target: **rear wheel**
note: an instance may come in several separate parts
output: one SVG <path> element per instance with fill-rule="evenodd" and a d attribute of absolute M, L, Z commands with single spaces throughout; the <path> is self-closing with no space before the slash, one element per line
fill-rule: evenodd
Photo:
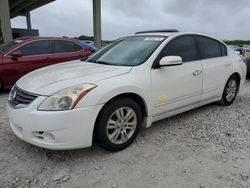
<path fill-rule="evenodd" d="M 98 142 L 102 147 L 108 150 L 113 151 L 118 151 L 123 149 L 127 147 L 134 141 L 138 134 L 142 124 L 142 113 L 139 105 L 134 101 L 128 98 L 122 98 L 124 99 L 119 99 L 105 105 L 100 114 L 98 118 L 97 125 L 97 130 L 96 134 Z"/>
<path fill-rule="evenodd" d="M 222 98 L 220 102 L 223 106 L 227 106 L 232 104 L 234 101 L 237 95 L 239 88 L 239 84 L 240 82 L 237 76 L 236 75 L 232 75 L 227 82 L 223 93 Z"/>

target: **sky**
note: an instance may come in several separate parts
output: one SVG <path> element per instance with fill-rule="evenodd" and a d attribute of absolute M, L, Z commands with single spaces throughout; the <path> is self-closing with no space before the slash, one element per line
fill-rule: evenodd
<path fill-rule="evenodd" d="M 216 37 L 220 39 L 236 40 L 237 39 L 250 40 L 250 25 L 248 20 L 250 19 L 250 0 L 102 0 L 102 38 L 105 40 L 113 40 L 125 36 L 131 35 L 137 31 L 175 28 L 181 31 L 202 33 Z M 32 26 L 35 29 L 40 29 L 40 36 L 62 36 L 77 37 L 81 35 L 93 35 L 93 23 L 92 0 L 56 0 L 56 1 L 31 12 Z M 12 18 L 12 27 L 22 28 L 26 28 L 26 22 L 24 17 Z"/>

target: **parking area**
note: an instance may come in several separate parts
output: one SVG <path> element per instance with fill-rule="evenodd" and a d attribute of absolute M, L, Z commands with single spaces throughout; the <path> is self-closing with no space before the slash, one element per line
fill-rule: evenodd
<path fill-rule="evenodd" d="M 82 187 L 88 188 L 93 187 L 117 188 L 134 187 L 138 188 L 155 187 L 174 187 L 197 188 L 227 187 L 241 188 L 250 187 L 250 83 L 247 83 L 245 88 L 232 106 L 224 107 L 214 104 L 208 105 L 167 119 L 154 124 L 154 126 L 148 129 L 143 129 L 136 141 L 132 146 L 120 152 L 112 153 L 106 151 L 96 146 L 89 149 L 66 151 L 51 151 L 42 149 L 28 144 L 20 140 L 14 135 L 10 129 L 6 112 L 6 108 L 7 92 L 0 94 L 0 182 L 1 187 Z"/>

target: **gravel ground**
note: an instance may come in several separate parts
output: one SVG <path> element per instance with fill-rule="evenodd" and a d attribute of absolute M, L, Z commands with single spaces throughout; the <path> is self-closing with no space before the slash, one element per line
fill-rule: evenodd
<path fill-rule="evenodd" d="M 0 156 L 0 187 L 68 187 L 72 188 L 79 187 L 90 188 L 94 187 L 109 188 L 148 188 L 153 187 L 160 188 L 164 187 L 179 188 L 224 188 L 245 188 L 250 187 L 250 91 L 250 83 L 248 83 L 245 90 L 241 93 L 233 105 L 228 107 L 224 107 L 214 104 L 193 110 L 156 123 L 150 129 L 143 129 L 135 143 L 125 150 L 117 153 L 110 153 L 96 146 L 89 149 L 56 152 L 42 149 L 28 144 L 18 139 L 12 132 L 8 124 L 8 119 L 6 115 L 6 105 L 7 93 L 0 94 L 0 143 L 1 147 Z"/>

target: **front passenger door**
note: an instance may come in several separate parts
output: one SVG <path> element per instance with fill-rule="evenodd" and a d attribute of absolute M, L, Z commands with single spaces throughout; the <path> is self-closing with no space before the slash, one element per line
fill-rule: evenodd
<path fill-rule="evenodd" d="M 195 44 L 195 40 L 193 36 L 189 35 L 185 35 L 176 38 L 169 42 L 160 54 L 155 63 L 158 64 L 161 58 L 167 56 L 178 56 L 182 57 L 184 63 L 181 65 L 160 67 L 152 69 L 151 73 L 152 83 L 152 102 L 154 105 L 154 109 L 153 116 L 155 117 L 159 116 L 185 108 L 189 106 L 197 104 L 201 101 L 202 85 L 202 67 L 199 61 L 197 61 L 198 57 L 197 52 L 197 48 Z"/>

